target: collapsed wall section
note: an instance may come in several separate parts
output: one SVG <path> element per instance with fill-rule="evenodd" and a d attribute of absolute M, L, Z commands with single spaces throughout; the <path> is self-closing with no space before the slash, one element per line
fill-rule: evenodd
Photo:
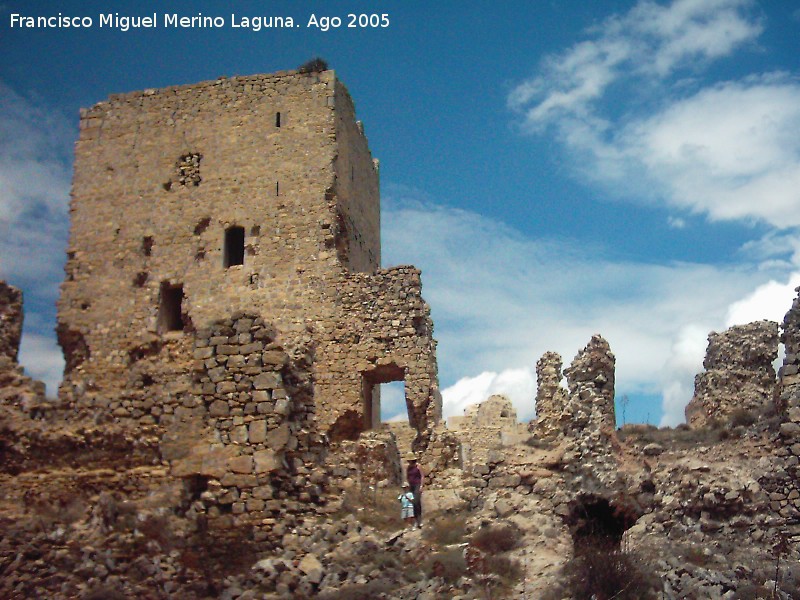
<path fill-rule="evenodd" d="M 34 380 L 24 374 L 24 370 L 17 361 L 23 326 L 23 296 L 20 290 L 0 280 L 0 406 L 7 406 L 17 408 L 35 416 L 45 399 L 45 386 L 43 382 Z"/>
<path fill-rule="evenodd" d="M 430 309 L 422 298 L 420 271 L 407 265 L 379 271 L 373 275 L 354 273 L 345 278 L 335 294 L 336 316 L 334 320 L 320 324 L 316 357 L 317 365 L 315 392 L 320 427 L 327 432 L 333 441 L 356 438 L 362 431 L 374 428 L 380 423 L 380 384 L 402 380 L 405 385 L 405 398 L 411 427 L 423 434 L 441 419 L 441 397 L 438 387 L 438 373 Z"/>
<path fill-rule="evenodd" d="M 687 423 L 694 428 L 702 427 L 715 420 L 726 422 L 736 410 L 754 411 L 763 410 L 773 399 L 776 381 L 776 375 L 772 364 L 778 353 L 778 323 L 765 320 L 732 327 L 721 333 L 711 332 L 708 337 L 708 345 L 704 364 L 705 372 L 696 375 L 694 396 L 685 409 Z"/>
<path fill-rule="evenodd" d="M 537 384 L 536 403 L 536 419 L 531 425 L 531 429 L 536 432 L 537 436 L 543 439 L 554 437 L 561 430 L 563 413 L 568 398 L 567 391 L 560 385 L 563 377 L 562 368 L 562 358 L 557 352 L 544 352 L 542 357 L 536 363 Z"/>
<path fill-rule="evenodd" d="M 9 285 L 4 281 L 0 280 L 0 357 L 5 357 L 16 363 L 21 339 L 23 322 L 23 305 L 22 292 L 18 289 Z"/>
<path fill-rule="evenodd" d="M 475 465 L 486 464 L 489 452 L 495 449 L 512 445 L 527 437 L 526 427 L 518 422 L 516 412 L 510 399 L 502 395 L 492 395 L 487 400 L 466 408 L 463 416 L 450 417 L 447 422 L 449 430 L 453 432 L 460 443 L 465 468 L 470 468 Z"/>

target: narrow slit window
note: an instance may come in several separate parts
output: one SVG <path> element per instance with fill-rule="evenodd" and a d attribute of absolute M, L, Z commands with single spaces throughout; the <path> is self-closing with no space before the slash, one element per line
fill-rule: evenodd
<path fill-rule="evenodd" d="M 172 331 L 182 331 L 184 328 L 184 322 L 182 312 L 182 305 L 184 297 L 182 285 L 170 285 L 166 283 L 162 283 L 160 293 L 160 301 L 158 323 L 158 328 L 161 333 Z"/>
<path fill-rule="evenodd" d="M 235 265 L 243 265 L 244 261 L 244 243 L 245 235 L 244 228 L 239 226 L 234 226 L 227 229 L 225 233 L 224 256 L 224 267 L 228 268 Z"/>
<path fill-rule="evenodd" d="M 280 112 L 276 112 L 275 125 L 278 128 L 282 127 L 281 126 L 281 114 Z"/>
<path fill-rule="evenodd" d="M 278 196 L 280 195 L 279 188 L 279 181 L 276 181 L 276 196 Z"/>

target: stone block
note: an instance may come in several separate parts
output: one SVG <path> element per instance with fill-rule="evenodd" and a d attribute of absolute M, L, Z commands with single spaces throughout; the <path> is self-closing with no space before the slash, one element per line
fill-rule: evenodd
<path fill-rule="evenodd" d="M 246 444 L 248 441 L 248 429 L 245 425 L 241 425 L 232 428 L 230 432 L 230 441 L 235 443 L 242 444 Z"/>
<path fill-rule="evenodd" d="M 263 499 L 255 498 L 249 498 L 246 502 L 246 510 L 249 512 L 260 511 L 264 509 L 265 503 Z"/>
<path fill-rule="evenodd" d="M 266 436 L 266 442 L 269 447 L 274 450 L 280 450 L 286 447 L 290 438 L 290 432 L 288 424 L 284 423 L 276 428 L 268 432 Z"/>
<path fill-rule="evenodd" d="M 263 443 L 266 439 L 266 421 L 262 419 L 261 420 L 253 421 L 249 424 L 249 440 L 251 444 L 256 444 Z"/>
<path fill-rule="evenodd" d="M 262 450 L 254 452 L 253 456 L 256 473 L 267 473 L 281 470 L 283 467 L 283 462 L 280 456 L 272 450 Z"/>
<path fill-rule="evenodd" d="M 300 562 L 298 566 L 301 571 L 305 574 L 310 582 L 314 584 L 318 584 L 321 582 L 324 575 L 324 569 L 321 563 L 314 554 L 307 554 Z"/>
<path fill-rule="evenodd" d="M 243 474 L 250 474 L 253 470 L 253 465 L 254 461 L 252 456 L 240 456 L 229 459 L 228 464 L 229 469 L 234 473 Z"/>
<path fill-rule="evenodd" d="M 280 377 L 279 373 L 269 372 L 267 373 L 263 373 L 255 378 L 253 382 L 253 385 L 256 390 L 260 390 L 273 389 L 281 385 Z"/>
<path fill-rule="evenodd" d="M 227 402 L 221 400 L 217 400 L 211 403 L 209 410 L 209 414 L 213 417 L 228 416 L 230 412 L 230 408 Z"/>
<path fill-rule="evenodd" d="M 236 391 L 236 383 L 232 381 L 222 381 L 216 385 L 216 394 L 225 394 L 232 393 Z"/>
<path fill-rule="evenodd" d="M 288 363 L 289 357 L 287 353 L 283 351 L 271 350 L 262 353 L 262 364 L 280 367 Z"/>
<path fill-rule="evenodd" d="M 272 395 L 269 391 L 265 390 L 257 390 L 252 393 L 252 400 L 257 403 L 270 402 L 272 399 Z"/>
<path fill-rule="evenodd" d="M 790 438 L 795 438 L 800 436 L 800 424 L 792 422 L 785 422 L 780 425 L 780 434 L 785 437 Z"/>
<path fill-rule="evenodd" d="M 196 359 L 201 359 L 199 360 L 210 358 L 214 355 L 214 351 L 212 347 L 206 347 L 204 348 L 199 348 L 195 349 L 193 356 Z"/>

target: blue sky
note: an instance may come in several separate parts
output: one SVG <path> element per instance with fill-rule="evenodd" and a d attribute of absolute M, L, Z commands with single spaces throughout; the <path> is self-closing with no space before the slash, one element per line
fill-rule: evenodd
<path fill-rule="evenodd" d="M 800 10 L 791 3 L 736 0 L 503 2 L 193 2 L 27 2 L 0 0 L 0 276 L 26 294 L 26 327 L 21 360 L 30 374 L 45 379 L 52 391 L 62 368 L 53 332 L 58 285 L 62 277 L 73 142 L 77 136 L 78 112 L 113 93 L 293 68 L 314 56 L 323 56 L 351 91 L 375 156 L 381 160 L 384 265 L 411 263 L 423 269 L 423 292 L 434 313 L 445 414 L 460 414 L 465 405 L 497 392 L 510 394 L 522 419 L 532 417 L 536 360 L 547 350 L 558 351 L 567 365 L 595 332 L 605 335 L 617 357 L 617 394 L 630 397 L 625 420 L 672 424 L 680 422 L 711 331 L 761 318 L 781 320 L 800 284 Z M 226 26 L 216 29 L 100 29 L 99 14 L 222 16 Z M 92 16 L 91 29 L 12 29 L 11 14 L 55 16 Z M 255 31 L 231 27 L 231 16 L 292 16 L 301 27 Z M 388 28 L 354 29 L 345 27 L 348 13 L 388 13 Z M 325 32 L 306 26 L 311 14 L 342 17 L 343 27 Z M 384 401 L 387 418 L 401 405 L 394 389 Z"/>

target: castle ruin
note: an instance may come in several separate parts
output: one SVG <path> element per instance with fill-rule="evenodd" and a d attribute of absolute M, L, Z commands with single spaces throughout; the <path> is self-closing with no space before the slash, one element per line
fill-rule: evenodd
<path fill-rule="evenodd" d="M 141 424 L 163 424 L 206 416 L 220 398 L 231 401 L 232 417 L 254 418 L 253 394 L 273 402 L 283 385 L 278 379 L 266 386 L 253 385 L 260 374 L 274 372 L 275 361 L 304 360 L 311 374 L 316 427 L 333 440 L 352 439 L 380 423 L 380 383 L 404 380 L 409 420 L 415 431 L 423 433 L 440 420 L 441 408 L 430 310 L 421 297 L 420 271 L 408 266 L 381 270 L 379 172 L 348 92 L 332 71 L 304 73 L 289 71 L 116 95 L 81 113 L 80 137 L 76 145 L 68 258 L 58 311 L 58 335 L 67 363 L 60 394 L 79 413 Z M 275 329 L 268 342 L 253 338 L 242 317 L 252 315 Z M 235 366 L 238 378 L 223 385 L 221 371 Z M 238 330 L 217 326 L 226 321 L 238 323 Z M 216 326 L 217 334 L 209 344 L 209 332 Z"/>
<path fill-rule="evenodd" d="M 763 321 L 712 335 L 685 424 L 674 429 L 630 424 L 615 428 L 615 357 L 606 339 L 595 334 L 565 370 L 560 355 L 549 351 L 537 362 L 537 420 L 521 425 L 509 400 L 494 396 L 444 427 L 431 318 L 421 294 L 420 272 L 411 266 L 381 269 L 378 172 L 347 91 L 332 71 L 274 73 L 119 95 L 83 112 L 75 164 L 68 259 L 58 314 L 58 333 L 67 363 L 58 403 L 44 402 L 44 385 L 27 378 L 17 360 L 22 322 L 22 293 L 0 281 L 0 484 L 0 596 L 12 598 L 340 598 L 362 593 L 401 600 L 442 597 L 584 598 L 573 590 L 576 574 L 613 575 L 620 558 L 628 557 L 632 578 L 606 598 L 798 598 L 800 590 L 800 517 L 800 297 L 785 316 L 781 336 L 787 352 L 776 383 L 772 363 L 777 354 L 778 324 Z M 425 531 L 401 530 L 395 499 L 402 476 L 400 457 L 413 447 L 425 472 Z M 404 380 L 409 422 L 379 427 L 380 383 Z M 514 535 L 514 546 L 504 550 L 480 545 L 484 533 Z M 602 567 L 580 570 L 581 561 L 594 556 Z M 392 519 L 376 519 L 388 505 Z"/>

